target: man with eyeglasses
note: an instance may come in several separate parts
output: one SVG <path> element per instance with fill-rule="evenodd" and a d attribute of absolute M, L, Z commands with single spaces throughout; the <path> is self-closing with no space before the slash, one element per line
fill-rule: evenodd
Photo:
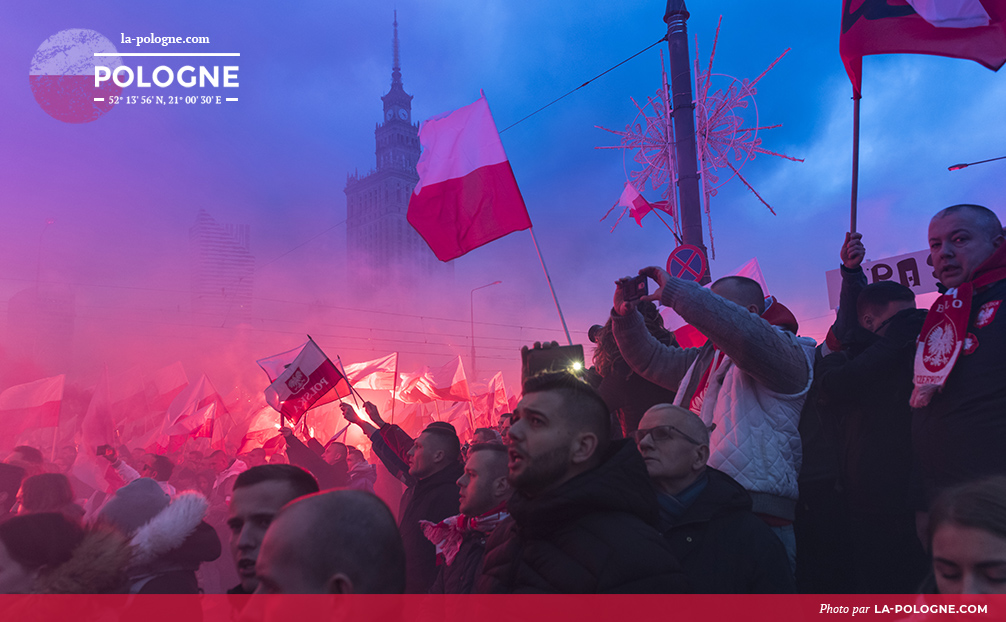
<path fill-rule="evenodd" d="M 678 406 L 660 403 L 645 412 L 633 437 L 644 460 L 651 480 L 657 490 L 660 507 L 660 529 L 698 593 L 793 593 L 795 587 L 785 548 L 764 522 L 751 513 L 751 497 L 738 482 L 721 471 L 707 466 L 710 431 L 696 414 Z"/>
<path fill-rule="evenodd" d="M 674 403 L 695 412 L 705 424 L 719 426 L 710 441 L 709 464 L 733 477 L 751 494 L 754 512 L 764 520 L 785 545 L 793 570 L 796 566 L 796 544 L 793 525 L 798 496 L 797 477 L 801 467 L 802 446 L 797 424 L 813 378 L 812 365 L 816 341 L 796 336 L 798 326 L 795 315 L 772 298 L 766 299 L 760 285 L 752 279 L 736 276 L 720 278 L 707 289 L 694 282 L 673 277 L 659 267 L 648 267 L 639 272 L 657 282 L 659 288 L 640 300 L 661 301 L 709 339 L 699 348 L 668 347 L 655 339 L 646 328 L 636 302 L 624 299 L 620 280 L 613 299 L 612 328 L 620 352 L 633 371 L 647 380 L 676 392 Z"/>

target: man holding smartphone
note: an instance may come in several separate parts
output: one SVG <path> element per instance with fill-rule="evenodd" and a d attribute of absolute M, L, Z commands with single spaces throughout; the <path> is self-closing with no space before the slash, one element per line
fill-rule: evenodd
<path fill-rule="evenodd" d="M 798 494 L 797 479 L 803 453 L 798 428 L 799 416 L 813 377 L 812 364 L 816 344 L 812 339 L 796 337 L 797 319 L 778 302 L 768 306 L 759 283 L 744 277 L 724 277 L 706 289 L 694 282 L 675 278 L 659 267 L 647 267 L 639 272 L 659 284 L 656 290 L 640 300 L 658 301 L 672 309 L 709 339 L 703 347 L 685 349 L 663 345 L 649 334 L 634 301 L 626 301 L 621 279 L 615 291 L 612 324 L 619 350 L 630 367 L 644 378 L 676 392 L 675 403 L 696 413 L 706 426 L 717 426 L 710 439 L 709 465 L 735 478 L 752 496 L 754 512 L 770 526 L 786 547 L 791 567 L 795 569 L 795 539 L 792 526 Z"/>

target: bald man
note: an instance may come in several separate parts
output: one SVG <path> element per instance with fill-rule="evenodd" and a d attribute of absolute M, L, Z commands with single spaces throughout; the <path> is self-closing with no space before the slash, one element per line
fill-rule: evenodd
<path fill-rule="evenodd" d="M 696 413 L 707 426 L 717 426 L 709 443 L 709 464 L 733 477 L 751 494 L 754 512 L 764 519 L 786 546 L 792 569 L 796 567 L 796 544 L 793 524 L 798 494 L 797 478 L 801 468 L 802 446 L 797 424 L 813 378 L 812 365 L 816 344 L 813 339 L 795 336 L 798 326 L 795 316 L 779 302 L 765 298 L 759 283 L 748 278 L 732 276 L 719 279 L 708 289 L 690 281 L 675 278 L 656 266 L 639 271 L 658 283 L 658 289 L 642 300 L 658 301 L 671 308 L 709 339 L 706 344 L 698 348 L 669 347 L 656 340 L 647 330 L 635 302 L 623 300 L 621 287 L 616 287 L 611 325 L 620 353 L 631 368 L 643 378 L 676 392 L 674 403 Z"/>
<path fill-rule="evenodd" d="M 741 485 L 723 472 L 707 466 L 709 454 L 709 430 L 697 415 L 679 406 L 660 404 L 646 411 L 634 436 L 652 482 L 657 489 L 660 504 L 661 530 L 698 593 L 793 593 L 795 586 L 784 547 L 767 526 L 751 512 L 751 498 Z"/>
<path fill-rule="evenodd" d="M 983 206 L 963 204 L 949 207 L 937 213 L 929 224 L 929 246 L 935 276 L 948 291 L 935 302 L 929 311 L 919 339 L 915 362 L 912 404 L 914 408 L 912 442 L 924 495 L 917 500 L 921 510 L 944 489 L 971 480 L 1006 473 L 1003 448 L 1006 444 L 1006 353 L 1006 311 L 1001 308 L 1006 297 L 1006 248 L 1001 221 L 995 213 Z M 924 523 L 920 523 L 920 535 L 927 533 Z"/>
<path fill-rule="evenodd" d="M 405 554 L 394 518 L 385 504 L 373 494 L 355 490 L 341 490 L 310 495 L 291 502 L 276 515 L 265 534 L 256 564 L 256 571 L 259 583 L 256 593 L 280 594 L 401 594 L 405 588 Z"/>

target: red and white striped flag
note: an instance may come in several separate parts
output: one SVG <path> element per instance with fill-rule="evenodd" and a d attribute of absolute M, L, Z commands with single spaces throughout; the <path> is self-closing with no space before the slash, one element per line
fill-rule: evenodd
<path fill-rule="evenodd" d="M 472 104 L 432 118 L 422 123 L 419 134 L 423 150 L 416 167 L 420 178 L 410 198 L 407 214 L 408 221 L 425 240 L 438 259 L 446 262 L 510 233 L 531 227 L 531 222 L 486 100 L 484 94 Z"/>
<path fill-rule="evenodd" d="M 395 382 L 395 373 L 397 366 L 398 353 L 394 353 L 384 357 L 365 362 L 345 365 L 344 370 L 348 381 L 355 389 L 388 390 L 393 390 Z"/>
<path fill-rule="evenodd" d="M 265 391 L 266 400 L 274 409 L 293 422 L 297 422 L 305 412 L 311 408 L 322 398 L 332 392 L 335 398 L 348 396 L 351 392 L 349 384 L 333 363 L 313 341 L 309 340 L 294 359 Z"/>
<path fill-rule="evenodd" d="M 428 403 L 436 400 L 455 401 L 470 401 L 470 394 L 467 380 L 460 355 L 454 360 L 442 367 L 432 370 L 425 367 L 417 373 L 410 375 L 403 375 L 402 387 L 398 397 L 401 401 L 408 403 Z"/>
<path fill-rule="evenodd" d="M 38 380 L 30 383 L 12 386 L 0 393 L 0 446 L 13 447 L 20 433 L 37 428 L 58 426 L 61 403 L 66 375 L 62 375 Z"/>

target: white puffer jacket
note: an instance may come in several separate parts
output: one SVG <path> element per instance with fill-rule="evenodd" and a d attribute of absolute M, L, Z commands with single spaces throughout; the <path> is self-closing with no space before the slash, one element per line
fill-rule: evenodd
<path fill-rule="evenodd" d="M 772 391 L 738 368 L 725 356 L 711 375 L 710 383 L 702 404 L 700 416 L 706 425 L 717 425 L 710 437 L 710 456 L 708 464 L 730 475 L 755 497 L 755 511 L 763 511 L 761 493 L 795 501 L 798 496 L 797 480 L 802 460 L 802 448 L 798 428 L 800 414 L 813 378 L 811 374 L 805 387 L 798 393 L 786 395 Z M 784 331 L 779 332 L 802 346 L 812 370 L 815 344 L 813 339 L 796 337 Z M 693 361 L 680 386 L 688 386 L 693 373 L 702 373 Z M 675 404 L 686 407 L 683 392 L 676 395 Z"/>

